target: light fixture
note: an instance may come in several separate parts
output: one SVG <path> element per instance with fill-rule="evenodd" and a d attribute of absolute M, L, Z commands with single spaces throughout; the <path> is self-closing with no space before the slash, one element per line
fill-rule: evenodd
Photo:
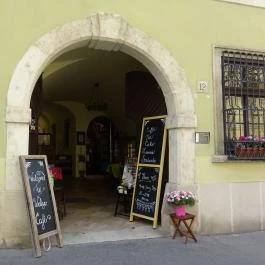
<path fill-rule="evenodd" d="M 99 83 L 95 83 L 92 88 L 91 90 L 91 94 L 90 98 L 85 104 L 87 110 L 92 111 L 90 110 L 97 111 L 104 111 L 108 109 L 108 104 L 103 100 L 103 96 L 101 94 L 100 90 Z"/>

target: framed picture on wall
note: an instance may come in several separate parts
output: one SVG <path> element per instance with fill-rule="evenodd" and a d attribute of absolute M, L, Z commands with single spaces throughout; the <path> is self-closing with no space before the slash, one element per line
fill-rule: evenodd
<path fill-rule="evenodd" d="M 51 143 L 51 135 L 48 133 L 39 133 L 38 136 L 38 145 L 50 145 Z"/>
<path fill-rule="evenodd" d="M 85 145 L 85 132 L 77 132 L 77 145 Z"/>

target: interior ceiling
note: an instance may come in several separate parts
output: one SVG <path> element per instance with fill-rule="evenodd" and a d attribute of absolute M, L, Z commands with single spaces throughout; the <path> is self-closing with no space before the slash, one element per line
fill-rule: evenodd
<path fill-rule="evenodd" d="M 91 96 L 91 89 L 95 83 L 99 83 L 100 90 L 103 95 L 107 92 L 106 89 L 115 88 L 115 84 L 122 82 L 124 83 L 125 75 L 128 72 L 137 70 L 148 71 L 143 65 L 133 58 L 120 52 L 110 52 L 85 48 L 79 48 L 64 54 L 59 57 L 44 70 L 43 77 L 43 99 L 46 101 L 75 101 L 85 103 Z"/>

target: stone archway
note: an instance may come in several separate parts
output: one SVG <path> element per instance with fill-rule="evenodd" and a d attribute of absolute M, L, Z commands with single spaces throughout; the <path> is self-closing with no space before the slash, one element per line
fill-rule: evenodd
<path fill-rule="evenodd" d="M 23 191 L 18 160 L 18 156 L 28 152 L 28 127 L 31 117 L 30 102 L 31 96 L 35 83 L 42 72 L 53 60 L 66 51 L 81 47 L 85 47 L 110 51 L 121 51 L 135 58 L 147 67 L 159 84 L 164 94 L 168 114 L 167 125 L 169 132 L 169 190 L 171 185 L 190 185 L 194 184 L 195 155 L 193 137 L 196 120 L 194 104 L 192 93 L 185 76 L 184 72 L 170 54 L 161 44 L 129 24 L 120 15 L 107 13 L 96 13 L 85 19 L 71 22 L 58 27 L 42 36 L 27 51 L 18 64 L 11 79 L 8 91 L 6 113 L 5 117 L 7 142 L 6 157 L 6 170 L 5 191 L 10 193 L 15 192 L 17 201 L 23 196 Z M 6 219 L 19 235 L 22 230 L 20 222 Z M 13 233 L 7 233 L 5 238 L 12 238 Z M 18 209 L 18 214 L 22 213 L 23 209 Z M 16 241 L 13 235 L 13 242 Z M 186 153 L 188 147 L 190 151 Z"/>

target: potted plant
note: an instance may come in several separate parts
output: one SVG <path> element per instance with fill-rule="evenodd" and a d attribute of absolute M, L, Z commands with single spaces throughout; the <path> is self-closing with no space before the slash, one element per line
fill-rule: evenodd
<path fill-rule="evenodd" d="M 195 204 L 196 200 L 195 194 L 193 192 L 189 191 L 177 190 L 178 191 L 174 191 L 166 193 L 166 199 L 169 204 L 175 207 L 175 210 L 176 216 L 185 216 L 186 212 L 186 210 L 185 206 L 192 206 Z"/>
<path fill-rule="evenodd" d="M 259 157 L 264 157 L 265 155 L 265 137 L 263 137 L 262 136 L 261 141 L 259 148 Z"/>
<path fill-rule="evenodd" d="M 235 146 L 235 155 L 239 157 L 243 157 L 246 156 L 247 150 L 247 149 L 244 143 L 240 142 L 237 142 Z"/>
<path fill-rule="evenodd" d="M 237 141 L 236 139 L 235 152 L 236 156 L 243 157 L 249 156 L 248 155 L 248 148 L 250 147 L 249 142 L 252 139 L 248 138 L 251 136 L 247 136 L 241 135 Z"/>
<path fill-rule="evenodd" d="M 239 157 L 251 157 L 249 158 L 256 157 L 262 157 L 265 155 L 265 151 L 264 147 L 265 139 L 264 137 L 253 136 L 249 135 L 250 136 L 243 136 L 243 135 L 239 137 L 238 140 L 234 140 L 235 142 L 235 155 Z"/>

